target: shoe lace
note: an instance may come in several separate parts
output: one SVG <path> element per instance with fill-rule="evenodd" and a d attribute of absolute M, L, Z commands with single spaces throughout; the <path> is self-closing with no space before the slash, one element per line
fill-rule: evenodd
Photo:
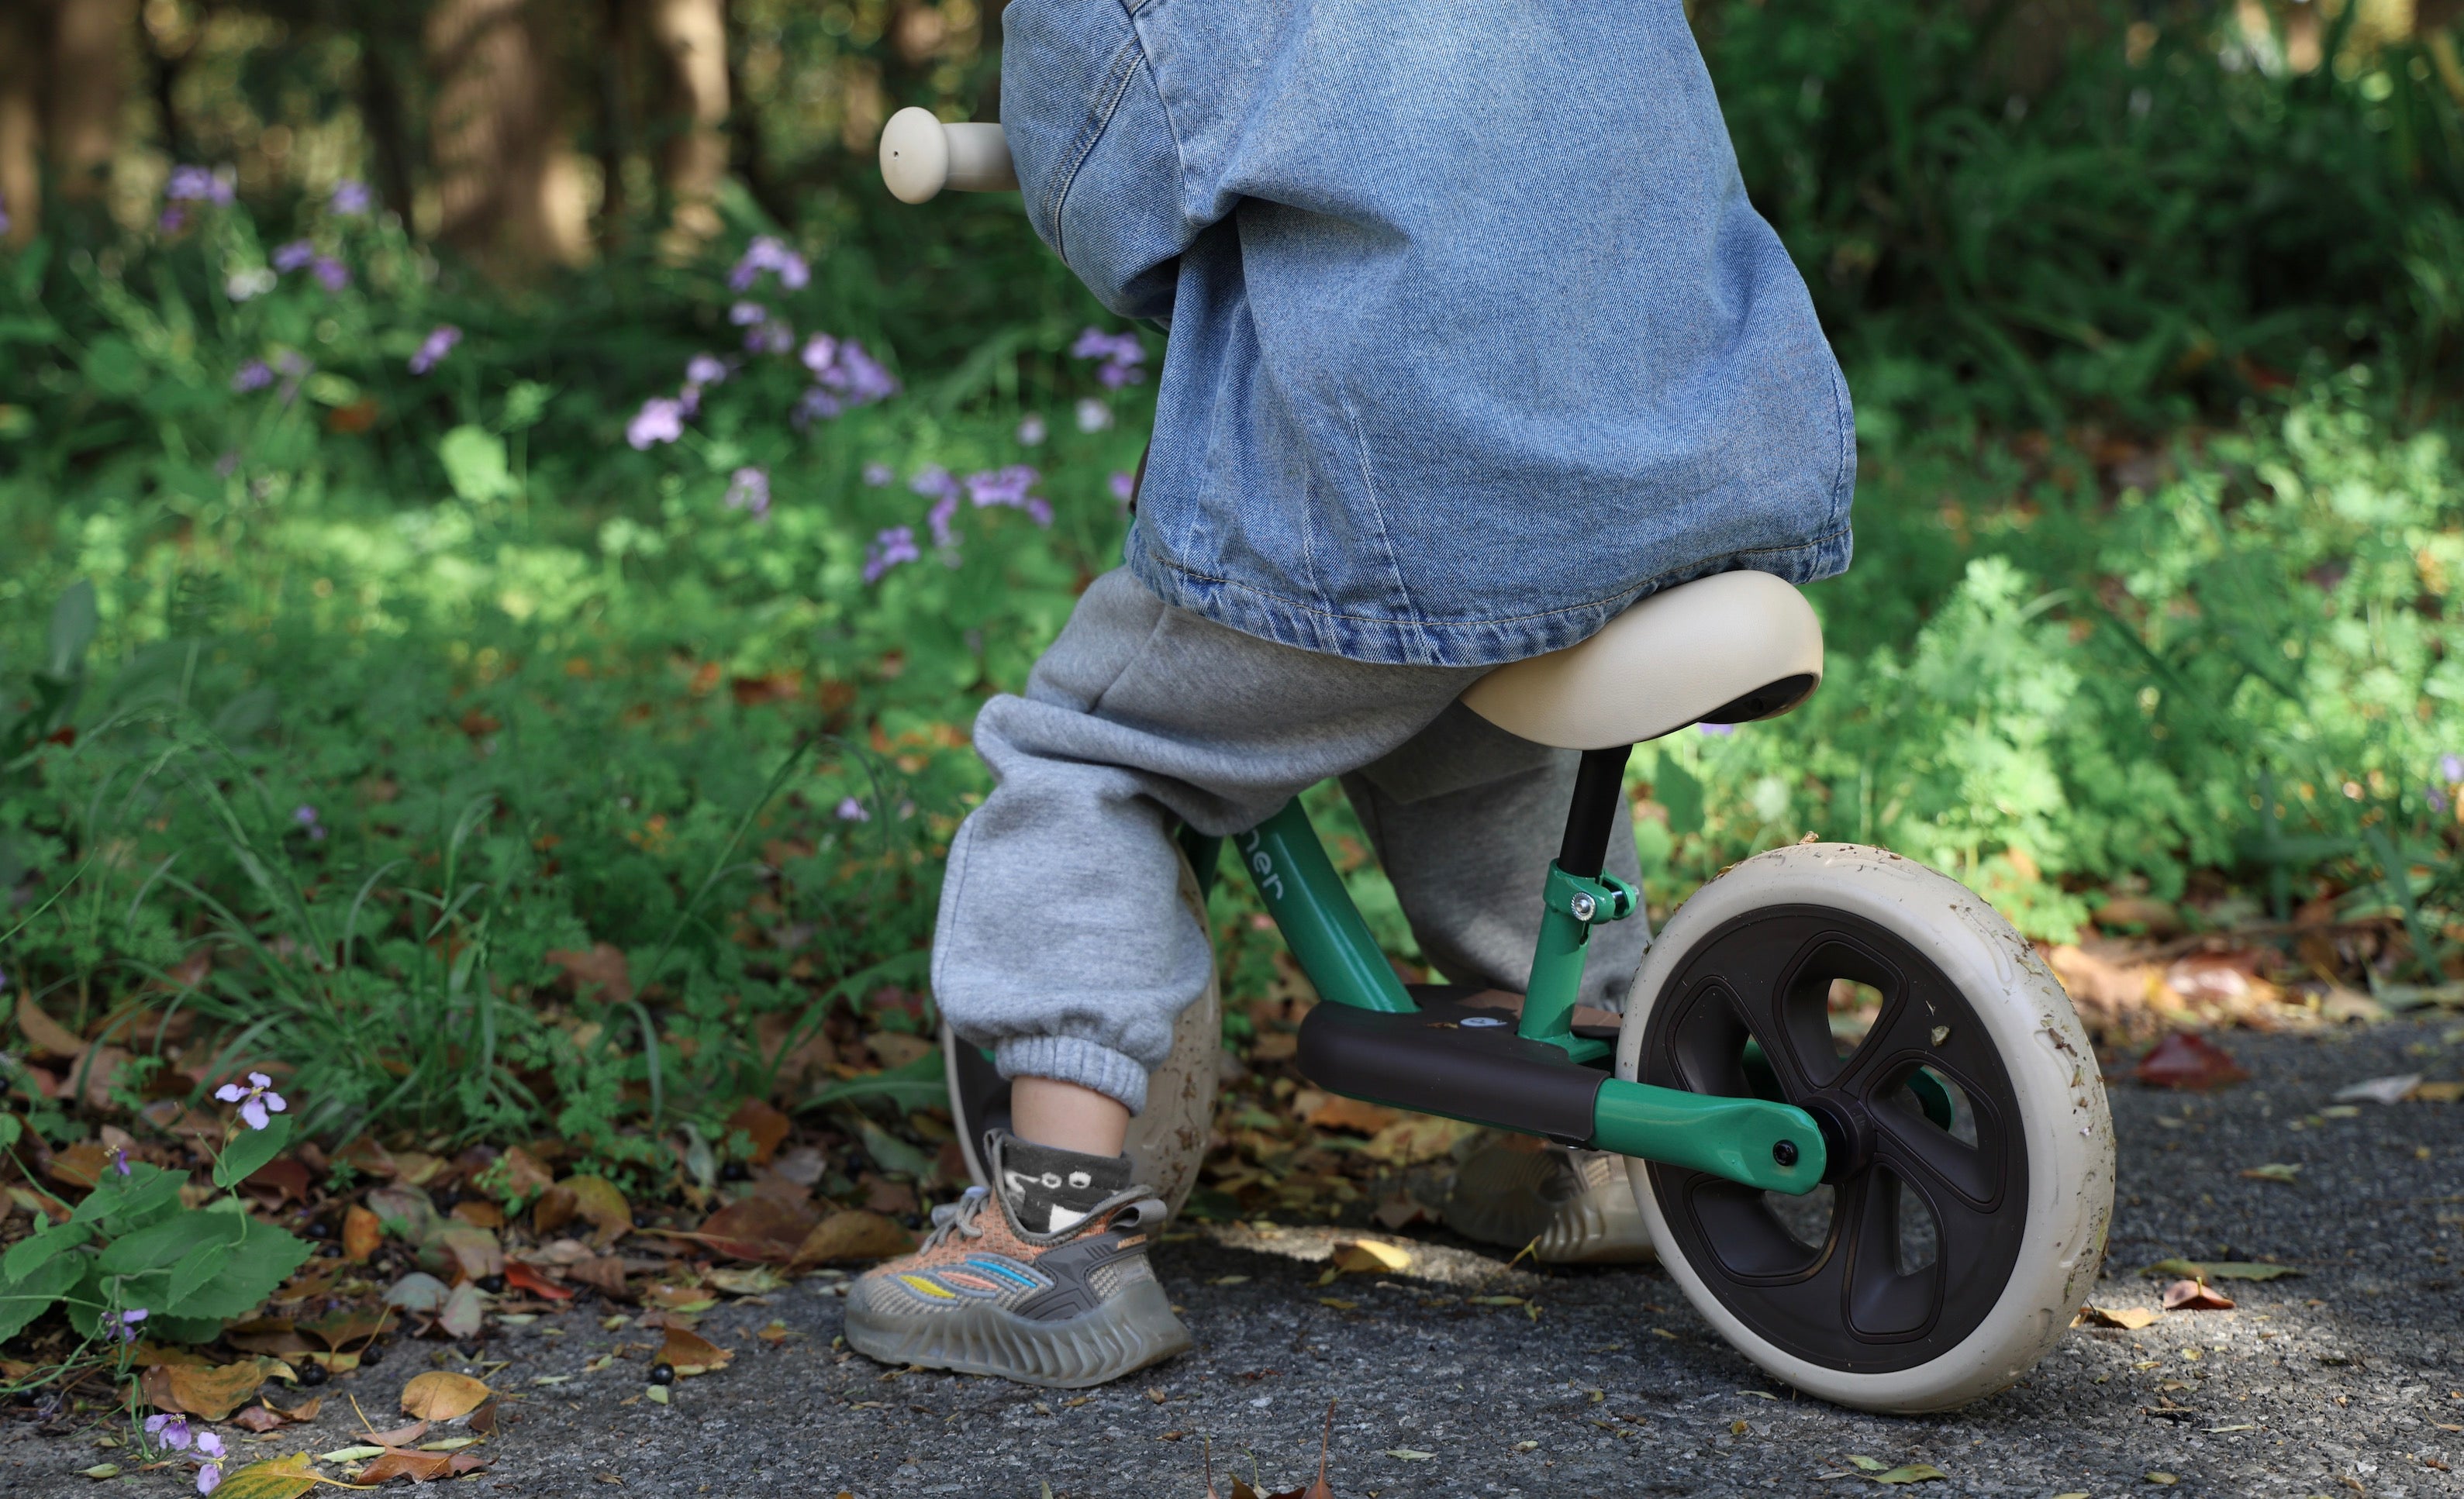
<path fill-rule="evenodd" d="M 934 1206 L 931 1214 L 933 1227 L 918 1249 L 928 1250 L 946 1242 L 955 1234 L 970 1239 L 981 1239 L 987 1231 L 979 1220 L 984 1209 L 991 1200 L 991 1194 L 981 1185 L 970 1185 L 957 1202 Z"/>

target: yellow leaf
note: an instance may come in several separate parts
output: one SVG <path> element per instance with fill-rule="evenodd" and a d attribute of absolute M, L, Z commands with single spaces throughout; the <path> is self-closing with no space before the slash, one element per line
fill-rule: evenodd
<path fill-rule="evenodd" d="M 1399 1246 L 1370 1239 L 1338 1240 L 1333 1247 L 1332 1263 L 1337 1270 L 1353 1272 L 1398 1272 L 1408 1270 L 1412 1262 L 1411 1254 Z"/>
<path fill-rule="evenodd" d="M 577 1218 L 593 1226 L 593 1241 L 604 1249 L 633 1227 L 629 1205 L 620 1190 L 601 1177 L 579 1175 L 570 1177 L 548 1189 L 534 1209 L 534 1224 L 542 1236 Z"/>
<path fill-rule="evenodd" d="M 1467 1304 L 1480 1306 L 1506 1307 L 1521 1306 L 1526 1304 L 1526 1298 L 1509 1295 L 1486 1295 L 1466 1297 Z"/>
<path fill-rule="evenodd" d="M 1423 1461 L 1433 1459 L 1436 1454 L 1428 1452 L 1410 1449 L 1396 1448 L 1385 1450 L 1382 1455 L 1405 1461 Z"/>
<path fill-rule="evenodd" d="M 444 1371 L 433 1371 L 417 1376 L 405 1386 L 401 1398 L 401 1408 L 410 1416 L 429 1421 L 453 1420 L 475 1409 L 494 1393 L 488 1385 L 475 1379 Z"/>
<path fill-rule="evenodd" d="M 670 1387 L 661 1385 L 651 1385 L 645 1388 L 645 1396 L 652 1402 L 663 1406 L 670 1403 Z"/>
<path fill-rule="evenodd" d="M 2169 1487 L 2178 1483 L 2178 1475 L 2160 1470 L 2147 1472 L 2145 1476 L 2145 1481 L 2152 1485 Z"/>
<path fill-rule="evenodd" d="M 1322 1304 L 1342 1311 L 1357 1310 L 1359 1302 L 1331 1296 L 1321 1296 L 1316 1299 Z"/>
<path fill-rule="evenodd" d="M 111 1479 L 119 1476 L 121 1469 L 116 1464 L 104 1463 L 79 1471 L 81 1475 L 99 1481 Z"/>
<path fill-rule="evenodd" d="M 1847 1460 L 1851 1465 L 1865 1472 L 1882 1472 L 1890 1466 L 1868 1456 L 1859 1455 L 1850 1455 Z"/>
<path fill-rule="evenodd" d="M 1903 1485 L 1947 1479 L 1946 1473 L 1926 1464 L 1908 1464 L 1874 1475 L 1874 1482 L 1888 1485 Z"/>
<path fill-rule="evenodd" d="M 2108 1309 L 2090 1305 L 2082 1307 L 2073 1321 L 2072 1326 L 2103 1327 L 2135 1330 L 2152 1325 L 2161 1319 L 2161 1314 L 2151 1309 L 2135 1308 Z"/>
<path fill-rule="evenodd" d="M 319 1456 L 318 1461 L 328 1464 L 343 1464 L 363 1461 L 380 1456 L 386 1449 L 374 1445 L 356 1445 L 341 1448 Z"/>
<path fill-rule="evenodd" d="M 734 1358 L 732 1350 L 721 1348 L 691 1331 L 671 1327 L 656 1360 L 671 1365 L 680 1377 L 695 1376 L 723 1367 Z"/>
<path fill-rule="evenodd" d="M 848 1209 L 834 1212 L 812 1228 L 796 1250 L 792 1262 L 797 1269 L 844 1261 L 883 1259 L 905 1253 L 914 1246 L 913 1236 L 897 1223 L 877 1212 Z"/>
<path fill-rule="evenodd" d="M 254 1464 L 227 1475 L 214 1492 L 230 1499 L 297 1499 L 319 1484 L 319 1478 L 312 1469 L 309 1455 L 303 1452 Z"/>
<path fill-rule="evenodd" d="M 2299 1163 L 2268 1162 L 2240 1172 L 2242 1178 L 2274 1182 L 2288 1184 L 2297 1184 L 2301 1167 Z"/>

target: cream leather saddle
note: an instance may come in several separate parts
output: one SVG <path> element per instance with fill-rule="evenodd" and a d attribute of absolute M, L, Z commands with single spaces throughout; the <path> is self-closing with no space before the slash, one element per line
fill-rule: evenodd
<path fill-rule="evenodd" d="M 1498 667 L 1463 695 L 1462 702 L 1492 724 L 1526 739 L 1561 749 L 1600 750 L 1647 741 L 1697 723 L 1732 724 L 1778 716 L 1812 695 L 1823 674 L 1823 649 L 1819 622 L 1797 588 L 1769 574 L 1741 570 L 1674 587 L 1643 599 L 1577 646 Z"/>

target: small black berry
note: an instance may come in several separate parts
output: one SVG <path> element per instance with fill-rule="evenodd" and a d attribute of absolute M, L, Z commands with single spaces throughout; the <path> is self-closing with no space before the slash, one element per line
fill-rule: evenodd
<path fill-rule="evenodd" d="M 297 1368 L 297 1383 L 304 1387 L 319 1386 L 328 1380 L 328 1372 L 322 1364 L 309 1360 Z"/>
<path fill-rule="evenodd" d="M 362 1367 L 373 1366 L 381 1362 L 384 1355 L 384 1345 L 372 1342 L 360 1351 L 359 1362 Z"/>
<path fill-rule="evenodd" d="M 722 1180 L 730 1182 L 737 1182 L 748 1180 L 751 1174 L 749 1168 L 743 1162 L 731 1160 L 723 1164 L 719 1173 Z"/>
<path fill-rule="evenodd" d="M 649 1375 L 649 1383 L 653 1385 L 669 1385 L 674 1382 L 676 1376 L 673 1366 L 664 1361 L 652 1367 Z"/>
<path fill-rule="evenodd" d="M 505 1277 L 500 1274 L 492 1274 L 478 1277 L 475 1283 L 482 1292 L 492 1294 L 502 1293 L 506 1285 Z"/>

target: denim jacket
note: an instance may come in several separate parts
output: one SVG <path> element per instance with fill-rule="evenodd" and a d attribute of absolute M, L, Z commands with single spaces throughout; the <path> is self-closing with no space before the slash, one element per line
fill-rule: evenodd
<path fill-rule="evenodd" d="M 1002 119 L 1034 228 L 1110 310 L 1169 326 L 1156 421 L 1128 553 L 1133 571 L 1163 598 L 1250 635 L 1372 663 L 1496 664 L 1576 643 L 1647 593 L 1719 571 L 1753 568 L 1804 583 L 1847 567 L 1856 451 L 1849 395 L 1797 272 L 1746 196 L 1713 88 L 1677 0 L 1015 0 L 1004 15 Z"/>

